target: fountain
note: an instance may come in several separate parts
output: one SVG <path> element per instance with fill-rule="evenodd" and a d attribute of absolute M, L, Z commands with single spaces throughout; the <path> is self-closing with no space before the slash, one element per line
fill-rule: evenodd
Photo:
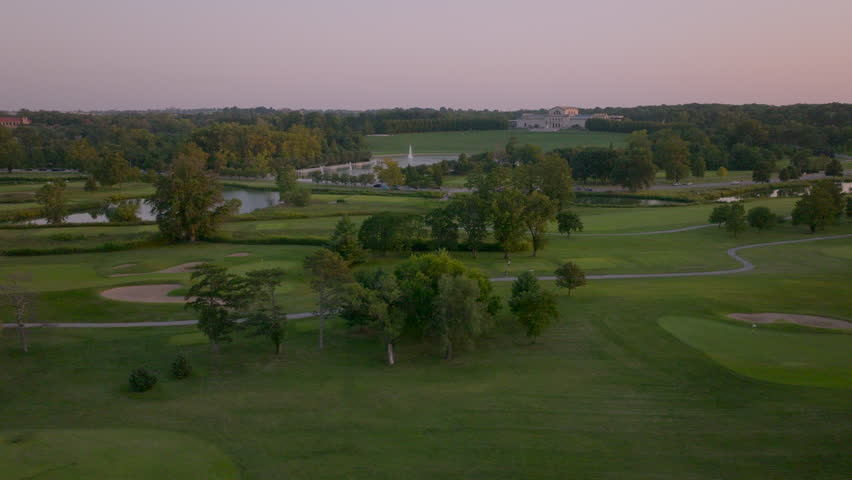
<path fill-rule="evenodd" d="M 411 166 L 414 158 L 413 155 L 413 149 L 411 145 L 409 145 L 409 152 L 407 158 L 407 165 L 410 166 Z"/>

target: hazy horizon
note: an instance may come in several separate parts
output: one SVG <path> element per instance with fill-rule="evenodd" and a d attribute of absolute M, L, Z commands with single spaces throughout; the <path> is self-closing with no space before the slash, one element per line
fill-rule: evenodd
<path fill-rule="evenodd" d="M 354 2 L 319 0 L 310 3 L 257 0 L 237 4 L 221 0 L 151 1 L 140 4 L 94 0 L 75 1 L 39 0 L 6 5 L 0 27 L 10 41 L 0 49 L 0 110 L 151 110 L 268 106 L 272 108 L 362 110 L 401 107 L 519 110 L 565 104 L 584 108 L 688 103 L 773 104 L 852 102 L 852 30 L 845 24 L 852 15 L 852 2 L 844 0 L 791 1 L 781 4 L 768 0 L 723 0 L 691 6 L 672 0 L 637 2 L 610 0 L 591 4 L 567 1 L 510 2 L 485 0 L 416 2 L 373 0 Z"/>

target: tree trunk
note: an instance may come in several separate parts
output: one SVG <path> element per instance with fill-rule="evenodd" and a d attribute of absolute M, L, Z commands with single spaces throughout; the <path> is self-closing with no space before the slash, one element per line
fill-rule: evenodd
<path fill-rule="evenodd" d="M 276 355 L 280 355 L 282 350 L 282 344 L 281 342 L 277 342 L 276 345 Z"/>
<path fill-rule="evenodd" d="M 452 360 L 453 353 L 452 348 L 452 343 L 449 343 L 446 349 L 445 354 L 445 360 Z"/>
<path fill-rule="evenodd" d="M 28 344 L 25 326 L 23 322 L 18 322 L 18 329 L 19 337 L 23 351 L 28 354 Z"/>
<path fill-rule="evenodd" d="M 212 340 L 210 345 L 210 349 L 212 353 L 217 354 L 219 353 L 219 343 L 214 340 Z"/>
<path fill-rule="evenodd" d="M 319 318 L 320 316 L 319 335 L 319 349 L 322 350 L 324 349 L 324 335 L 325 317 L 324 313 L 320 313 Z"/>
<path fill-rule="evenodd" d="M 389 366 L 393 366 L 395 364 L 394 353 L 393 343 L 388 342 L 390 343 L 387 343 L 387 353 L 388 357 L 387 358 L 388 364 Z"/>

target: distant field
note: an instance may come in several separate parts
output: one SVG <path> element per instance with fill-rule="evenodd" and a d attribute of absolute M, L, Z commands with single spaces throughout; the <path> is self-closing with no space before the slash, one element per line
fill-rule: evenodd
<path fill-rule="evenodd" d="M 417 154 L 434 153 L 476 153 L 503 148 L 513 135 L 522 144 L 528 143 L 537 145 L 546 150 L 565 147 L 584 146 L 608 147 L 611 143 L 616 147 L 624 145 L 625 134 L 615 133 L 580 131 L 548 132 L 531 132 L 523 130 L 494 130 L 490 131 L 439 132 L 404 134 L 388 136 L 367 136 L 368 144 L 373 153 L 377 155 L 407 153 L 410 144 Z"/>

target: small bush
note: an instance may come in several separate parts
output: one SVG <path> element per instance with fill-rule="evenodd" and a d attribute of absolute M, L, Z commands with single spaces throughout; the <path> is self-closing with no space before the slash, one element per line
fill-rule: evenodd
<path fill-rule="evenodd" d="M 338 198 L 336 201 L 337 204 L 341 204 L 346 203 L 346 200 L 343 198 Z"/>
<path fill-rule="evenodd" d="M 192 373 L 192 368 L 185 356 L 183 354 L 179 354 L 173 362 L 172 365 L 172 375 L 177 379 L 183 379 L 189 377 Z"/>
<path fill-rule="evenodd" d="M 143 368 L 139 368 L 132 371 L 129 380 L 131 390 L 135 392 L 144 392 L 150 390 L 157 382 L 157 377 Z"/>

